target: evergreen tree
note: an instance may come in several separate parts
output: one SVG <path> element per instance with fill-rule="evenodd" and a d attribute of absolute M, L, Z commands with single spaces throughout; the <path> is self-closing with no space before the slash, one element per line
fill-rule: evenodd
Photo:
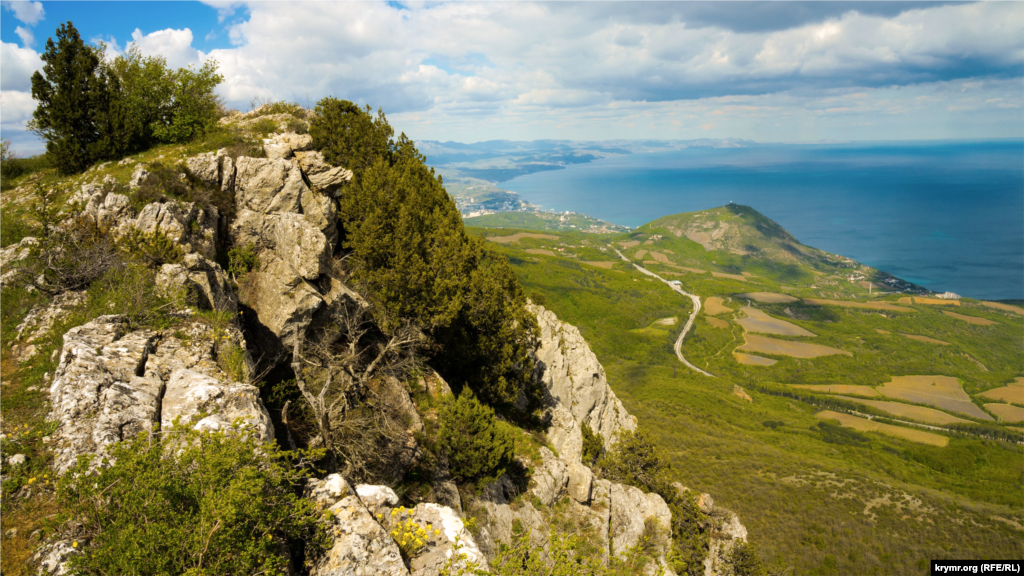
<path fill-rule="evenodd" d="M 46 149 L 58 170 L 64 174 L 79 173 L 104 154 L 101 139 L 101 126 L 106 120 L 110 97 L 107 79 L 96 73 L 100 63 L 100 55 L 97 49 L 84 43 L 79 33 L 69 21 L 56 30 L 57 43 L 49 37 L 42 58 L 44 63 L 42 73 L 36 71 L 32 77 L 32 97 L 39 103 L 28 127 L 46 141 Z"/>
<path fill-rule="evenodd" d="M 380 158 L 391 160 L 394 131 L 388 123 L 382 111 L 378 110 L 376 118 L 370 115 L 371 108 L 367 105 L 364 110 L 350 101 L 327 97 L 316 103 L 316 115 L 310 125 L 309 132 L 313 140 L 313 147 L 322 152 L 326 161 L 331 164 L 345 167 L 353 171 L 357 180 Z"/>
<path fill-rule="evenodd" d="M 461 482 L 485 478 L 495 478 L 501 475 L 511 463 L 514 456 L 515 440 L 510 426 L 496 419 L 493 410 L 479 402 L 467 386 L 455 400 L 449 395 L 438 411 L 438 422 L 440 426 L 438 441 L 448 460 L 452 477 Z"/>

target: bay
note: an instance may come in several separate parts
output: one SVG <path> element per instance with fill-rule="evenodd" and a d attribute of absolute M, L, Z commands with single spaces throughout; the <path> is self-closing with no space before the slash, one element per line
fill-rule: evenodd
<path fill-rule="evenodd" d="M 635 227 L 666 215 L 710 209 L 731 202 L 748 205 L 782 225 L 804 244 L 849 257 L 928 288 L 983 299 L 1024 299 L 1024 139 L 989 141 L 953 141 L 796 145 L 755 145 L 739 148 L 697 148 L 611 157 L 562 169 L 525 175 L 500 184 L 528 201 L 549 210 L 580 212 L 617 224 Z"/>

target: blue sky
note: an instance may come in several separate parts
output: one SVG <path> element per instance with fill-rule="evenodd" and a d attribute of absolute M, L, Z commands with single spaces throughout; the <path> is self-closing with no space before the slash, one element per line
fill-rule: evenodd
<path fill-rule="evenodd" d="M 29 94 L 29 77 L 39 66 L 39 54 L 59 23 L 71 19 L 85 39 L 106 42 L 112 58 L 135 42 L 145 54 L 161 54 L 175 67 L 216 59 L 226 80 L 218 91 L 230 105 L 245 110 L 254 98 L 291 100 L 311 104 L 328 95 L 383 107 L 393 125 L 414 138 L 470 142 L 495 139 L 740 138 L 770 142 L 1024 137 L 1024 3 L 860 2 L 482 2 L 48 2 L 4 2 L 0 14 L 0 87 L 3 99 L 0 129 L 23 152 L 40 148 L 23 127 L 35 106 Z"/>

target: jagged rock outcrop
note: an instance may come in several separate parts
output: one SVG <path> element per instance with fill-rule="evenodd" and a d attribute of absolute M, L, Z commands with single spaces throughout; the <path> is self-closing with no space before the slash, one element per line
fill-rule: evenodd
<path fill-rule="evenodd" d="M 458 514 L 450 508 L 432 503 L 419 504 L 414 509 L 396 508 L 399 499 L 389 487 L 358 485 L 354 489 L 339 474 L 333 474 L 322 480 L 310 479 L 306 494 L 330 512 L 328 531 L 333 543 L 328 551 L 309 572 L 314 576 L 378 576 L 435 576 L 455 554 L 465 555 L 464 561 L 452 560 L 452 574 L 474 562 L 484 568 L 485 559 Z M 400 550 L 390 532 L 397 529 L 398 523 L 412 521 L 418 529 L 423 546 L 409 558 L 409 568 L 404 564 Z"/>
<path fill-rule="evenodd" d="M 158 272 L 155 281 L 157 286 L 169 293 L 175 290 L 185 290 L 187 302 L 201 309 L 218 311 L 237 312 L 238 308 L 237 298 L 231 286 L 230 279 L 220 266 L 198 254 L 192 253 L 185 255 L 180 263 L 172 264 L 164 264 Z"/>
<path fill-rule="evenodd" d="M 625 409 L 610 388 L 603 368 L 576 327 L 560 321 L 553 313 L 538 305 L 530 303 L 527 308 L 536 316 L 541 332 L 541 344 L 537 352 L 537 377 L 549 395 L 551 425 L 547 436 L 562 458 L 570 462 L 579 462 L 582 454 L 582 432 L 579 425 L 585 423 L 604 439 L 606 447 L 611 447 L 619 429 L 636 430 L 636 420 Z"/>
<path fill-rule="evenodd" d="M 215 342 L 213 329 L 197 321 L 175 330 L 158 331 L 144 330 L 130 331 L 126 317 L 114 315 L 100 317 L 65 334 L 59 364 L 50 388 L 51 411 L 47 418 L 59 424 L 50 439 L 57 473 L 67 472 L 81 454 L 106 455 L 107 446 L 151 429 L 157 421 L 166 426 L 179 414 L 182 422 L 204 429 L 215 429 L 230 424 L 235 417 L 243 417 L 262 440 L 273 439 L 273 425 L 255 387 L 237 381 L 223 371 L 216 361 L 217 355 L 232 355 L 236 366 L 243 370 L 250 365 L 241 333 L 229 326 Z M 213 413 L 196 424 L 188 419 L 200 412 Z"/>
<path fill-rule="evenodd" d="M 400 551 L 395 541 L 361 501 L 358 495 L 340 475 L 334 474 L 323 480 L 310 480 L 307 490 L 308 496 L 321 504 L 332 514 L 328 530 L 333 542 L 327 553 L 310 571 L 311 576 L 408 576 L 409 572 L 403 562 Z"/>
<path fill-rule="evenodd" d="M 90 197 L 81 214 L 92 221 L 100 228 L 114 231 L 117 236 L 123 236 L 133 229 L 145 234 L 160 233 L 181 246 L 185 253 L 196 252 L 209 259 L 215 258 L 218 241 L 218 226 L 219 214 L 215 207 L 204 208 L 195 203 L 174 201 L 150 203 L 137 213 L 130 203 L 130 199 L 125 195 L 100 191 Z"/>
<path fill-rule="evenodd" d="M 343 186 L 351 181 L 353 177 L 353 171 L 340 167 L 333 167 L 326 163 L 321 152 L 317 151 L 297 151 L 294 155 L 301 169 L 316 190 L 337 198 Z"/>

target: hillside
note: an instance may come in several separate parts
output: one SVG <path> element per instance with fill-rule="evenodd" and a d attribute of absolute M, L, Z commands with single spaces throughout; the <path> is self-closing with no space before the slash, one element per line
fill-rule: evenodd
<path fill-rule="evenodd" d="M 183 145 L 165 145 L 63 177 L 44 162 L 4 183 L 2 265 L 2 491 L 3 573 L 240 573 L 419 576 L 489 573 L 519 575 L 522 570 L 586 570 L 586 574 L 727 574 L 744 565 L 764 574 L 740 518 L 704 493 L 689 489 L 611 389 L 603 367 L 578 330 L 538 303 L 530 303 L 505 259 L 463 228 L 456 205 L 408 139 L 389 140 L 358 163 L 334 123 L 348 122 L 376 135 L 392 133 L 384 120 L 343 101 L 326 97 L 313 112 L 285 102 L 224 116 L 200 138 Z"/>
<path fill-rule="evenodd" d="M 806 246 L 751 208 L 732 205 L 702 212 L 665 217 L 624 235 L 478 228 L 509 258 L 529 296 L 580 328 L 604 366 L 615 391 L 640 424 L 652 431 L 683 472 L 683 483 L 712 493 L 745 520 L 753 541 L 772 567 L 798 574 L 923 574 L 928 558 L 1020 556 L 1024 508 L 1018 485 L 1024 470 L 1021 421 L 1024 309 L 1003 303 L 938 299 L 881 271 Z M 713 377 L 694 372 L 677 360 L 672 346 L 693 310 L 689 300 L 637 266 L 699 297 L 702 307 L 680 350 L 686 359 Z"/>

